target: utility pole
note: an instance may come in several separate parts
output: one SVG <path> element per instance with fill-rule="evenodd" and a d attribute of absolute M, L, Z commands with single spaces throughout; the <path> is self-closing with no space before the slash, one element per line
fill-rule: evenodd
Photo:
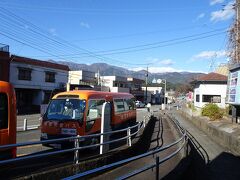
<path fill-rule="evenodd" d="M 97 77 L 97 85 L 100 85 L 100 73 L 98 68 Z"/>
<path fill-rule="evenodd" d="M 146 75 L 145 80 L 146 89 L 145 92 L 145 104 L 147 104 L 147 93 L 148 79 L 148 65 L 147 67 L 147 71 L 145 77 Z"/>

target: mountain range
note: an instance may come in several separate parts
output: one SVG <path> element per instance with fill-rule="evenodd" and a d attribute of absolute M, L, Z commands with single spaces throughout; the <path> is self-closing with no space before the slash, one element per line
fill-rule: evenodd
<path fill-rule="evenodd" d="M 90 65 L 63 61 L 59 61 L 55 63 L 65 64 L 64 65 L 69 65 L 70 70 L 85 70 L 94 72 L 98 72 L 99 69 L 99 71 L 101 76 L 113 75 L 120 76 L 131 77 L 141 79 L 145 79 L 147 72 L 146 70 L 135 71 L 126 69 L 121 67 L 111 65 L 104 63 L 94 63 Z M 150 82 L 155 78 L 156 79 L 166 79 L 168 83 L 169 82 L 173 84 L 186 84 L 201 75 L 203 75 L 203 73 L 182 72 L 168 72 L 164 73 L 148 73 L 148 77 Z"/>

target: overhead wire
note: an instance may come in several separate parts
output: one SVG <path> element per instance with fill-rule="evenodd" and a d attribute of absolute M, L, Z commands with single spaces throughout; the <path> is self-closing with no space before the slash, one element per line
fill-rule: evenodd
<path fill-rule="evenodd" d="M 217 33 L 214 34 L 202 37 L 190 39 L 190 40 L 183 41 L 175 43 L 171 43 L 166 45 L 160 46 L 149 47 L 147 46 L 152 46 L 158 43 L 164 43 L 163 41 L 162 42 L 158 42 L 141 45 L 123 48 L 116 49 L 109 51 L 104 51 L 106 52 L 117 51 L 121 50 L 128 49 L 132 48 L 133 50 L 129 50 L 118 52 L 116 52 L 101 54 L 100 55 L 85 49 L 79 47 L 73 44 L 69 43 L 69 42 L 58 37 L 59 40 L 52 40 L 56 43 L 73 48 L 79 51 L 80 50 L 84 52 L 84 54 L 85 54 L 89 55 L 84 57 L 92 57 L 105 61 L 109 61 L 128 64 L 129 65 L 148 65 L 153 63 L 132 63 L 120 61 L 112 58 L 107 57 L 103 57 L 103 55 L 121 54 L 124 53 L 135 52 L 145 50 L 152 49 L 160 47 L 166 47 L 164 46 L 174 45 L 178 43 L 188 42 L 194 40 L 201 39 L 214 36 L 219 34 Z M 16 17 L 21 21 L 28 24 L 28 25 L 32 26 L 38 30 L 42 31 L 40 28 L 19 17 L 12 13 L 7 10 L 3 9 L 9 13 L 10 13 L 11 16 Z M 200 34 L 205 34 L 218 31 L 222 29 L 218 29 L 218 30 L 202 33 Z M 146 47 L 148 48 L 134 49 L 133 48 L 137 48 L 139 47 Z M 181 38 L 177 38 L 171 41 L 176 41 Z M 52 54 L 52 56 L 56 57 L 56 55 Z M 194 35 L 190 36 L 187 37 L 194 37 Z M 165 41 L 165 43 L 169 42 L 170 41 Z M 45 37 L 46 37 L 44 34 L 42 35 Z M 181 37 L 184 38 L 188 38 L 186 37 Z M 51 40 L 53 39 L 51 38 L 50 38 Z M 59 54 L 58 57 L 59 59 Z"/>

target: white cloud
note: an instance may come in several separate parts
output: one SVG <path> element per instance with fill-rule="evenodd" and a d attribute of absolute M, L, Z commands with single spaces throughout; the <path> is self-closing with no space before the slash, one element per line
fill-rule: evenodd
<path fill-rule="evenodd" d="M 197 20 L 202 18 L 205 17 L 205 13 L 202 13 L 197 16 Z"/>
<path fill-rule="evenodd" d="M 85 22 L 81 22 L 80 25 L 81 26 L 88 29 L 90 28 L 90 25 L 89 24 Z"/>
<path fill-rule="evenodd" d="M 180 70 L 175 69 L 171 67 L 148 67 L 149 72 L 152 73 L 158 73 L 173 72 L 180 72 Z M 147 69 L 142 67 L 138 67 L 137 68 L 133 68 L 130 70 L 136 71 L 145 70 Z"/>
<path fill-rule="evenodd" d="M 170 66 L 174 64 L 174 61 L 171 59 L 165 59 L 161 60 L 158 58 L 147 58 L 147 62 L 150 64 L 155 64 L 167 66 Z"/>
<path fill-rule="evenodd" d="M 225 1 L 223 0 L 210 0 L 210 4 L 211 6 L 217 4 L 223 3 Z"/>
<path fill-rule="evenodd" d="M 172 68 L 173 67 L 149 67 L 148 69 L 150 73 L 162 73 L 177 72 L 185 72 L 200 73 L 206 73 L 202 71 L 200 71 L 184 70 Z M 136 68 L 128 69 L 130 70 L 137 71 L 146 70 L 146 68 L 140 67 Z"/>
<path fill-rule="evenodd" d="M 209 59 L 214 58 L 219 58 L 226 57 L 228 55 L 227 51 L 223 50 L 219 51 L 203 51 L 192 57 L 192 61 L 199 60 Z"/>
<path fill-rule="evenodd" d="M 221 10 L 212 12 L 211 15 L 211 16 L 210 20 L 216 22 L 218 21 L 222 21 L 227 20 L 231 18 L 235 15 L 235 11 L 233 7 L 234 2 L 232 1 L 230 2 Z"/>
<path fill-rule="evenodd" d="M 56 30 L 55 28 L 50 28 L 49 31 L 51 35 L 56 36 L 57 35 Z"/>
<path fill-rule="evenodd" d="M 167 59 L 159 61 L 159 64 L 166 65 L 166 66 L 170 66 L 174 64 L 174 62 L 170 59 Z"/>

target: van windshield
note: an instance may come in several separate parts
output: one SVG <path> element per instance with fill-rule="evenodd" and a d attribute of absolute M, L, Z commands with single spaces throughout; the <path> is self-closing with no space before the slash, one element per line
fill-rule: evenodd
<path fill-rule="evenodd" d="M 86 101 L 85 100 L 73 99 L 55 99 L 50 102 L 50 103 L 47 110 L 46 115 L 45 115 L 48 120 L 77 120 L 82 121 L 83 119 L 85 109 L 86 105 Z"/>

